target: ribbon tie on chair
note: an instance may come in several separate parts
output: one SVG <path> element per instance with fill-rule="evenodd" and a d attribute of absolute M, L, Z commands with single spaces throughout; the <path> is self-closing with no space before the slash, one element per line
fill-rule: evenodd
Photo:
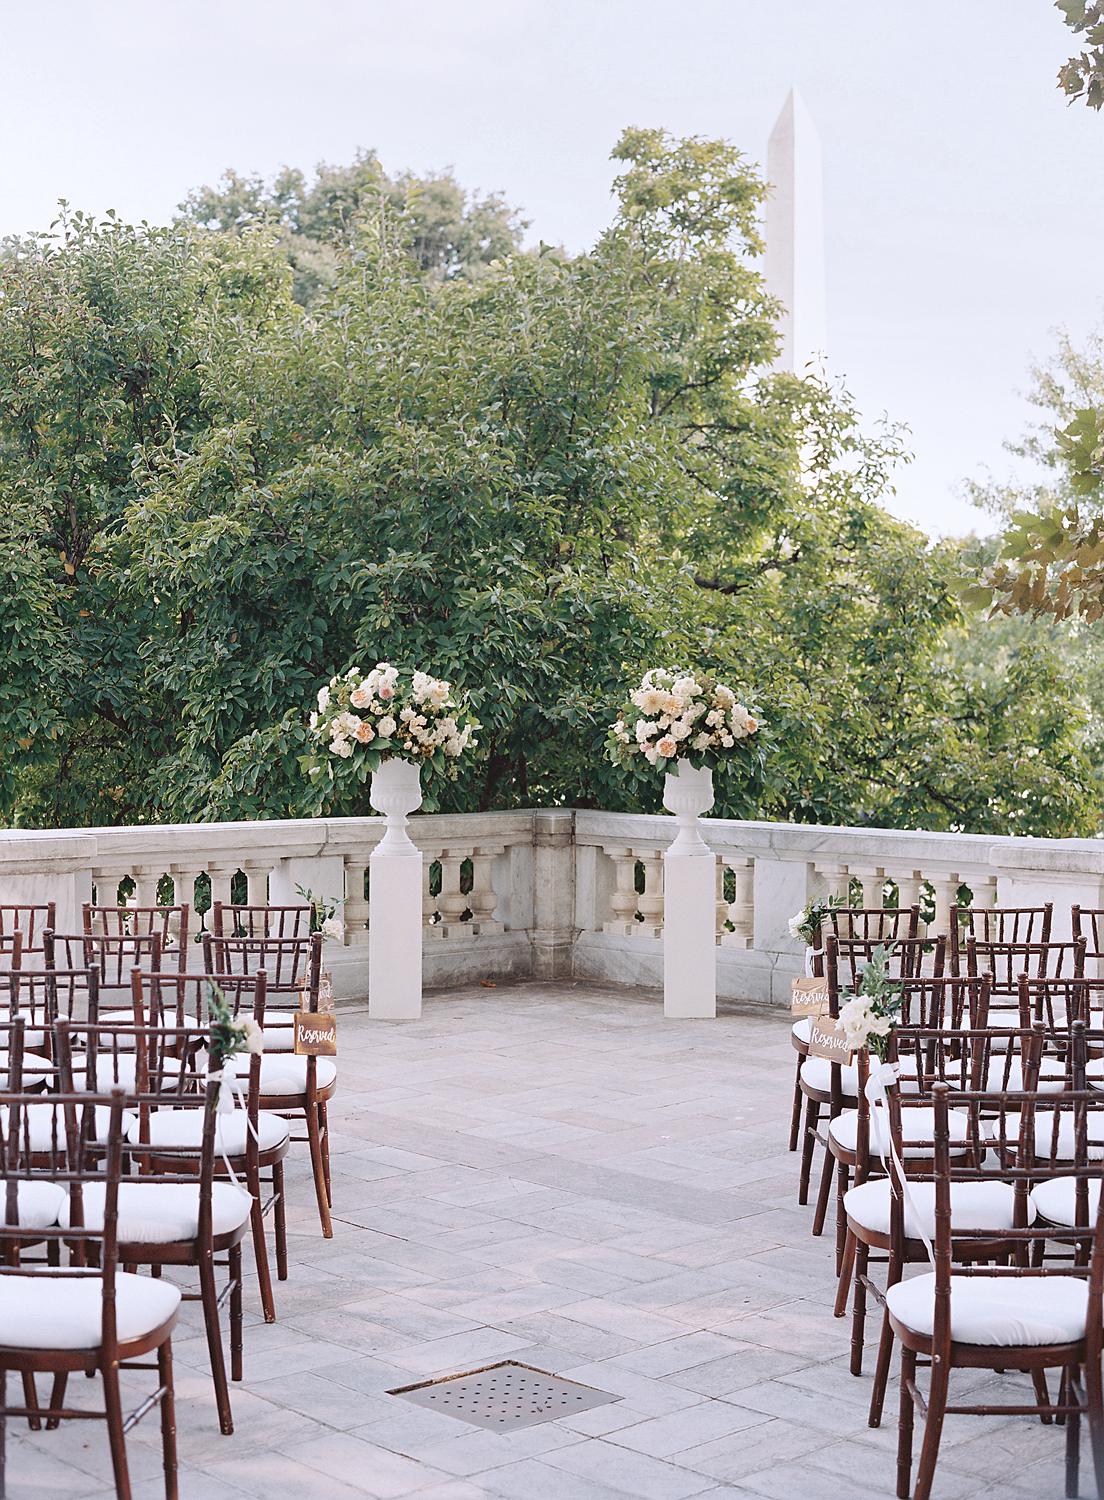
<path fill-rule="evenodd" d="M 931 1265 L 935 1267 L 934 1249 L 928 1236 L 925 1232 L 921 1215 L 914 1200 L 902 1162 L 897 1152 L 890 1128 L 887 1088 L 897 1084 L 900 1074 L 900 1065 L 873 1058 L 863 1093 L 871 1109 L 871 1116 L 883 1166 L 892 1186 L 896 1178 L 906 1210 L 912 1212 L 917 1234 L 924 1246 Z M 888 1142 L 889 1162 L 886 1154 Z"/>
<path fill-rule="evenodd" d="M 237 1077 L 235 1059 L 231 1056 L 225 1059 L 221 1069 L 208 1073 L 209 1081 L 217 1081 L 216 1116 L 232 1114 L 240 1107 L 244 1113 L 246 1130 L 259 1146 L 259 1137 L 249 1117 L 241 1081 Z M 248 1190 L 242 1186 L 229 1158 L 222 1138 L 219 1123 L 216 1119 L 216 1137 L 219 1152 L 230 1179 L 239 1190 L 248 1194 Z"/>

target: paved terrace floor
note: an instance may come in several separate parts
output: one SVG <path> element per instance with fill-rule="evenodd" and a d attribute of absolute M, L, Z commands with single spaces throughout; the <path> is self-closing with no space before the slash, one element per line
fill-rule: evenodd
<path fill-rule="evenodd" d="M 864 1421 L 869 1382 L 846 1371 L 847 1326 L 832 1319 L 831 1244 L 810 1239 L 808 1212 L 795 1207 L 796 1160 L 784 1148 L 793 1065 L 786 1016 L 733 1007 L 715 1022 L 665 1022 L 655 997 L 582 985 L 526 985 L 436 993 L 417 1025 L 371 1024 L 359 1009 L 341 1011 L 341 1088 L 333 1106 L 335 1239 L 320 1239 L 301 1154 L 290 1176 L 292 1279 L 278 1290 L 278 1324 L 261 1325 L 250 1284 L 244 1384 L 233 1389 L 237 1434 L 218 1436 L 199 1321 L 190 1306 L 175 1341 L 183 1500 L 353 1500 L 415 1496 L 420 1500 L 660 1500 L 728 1496 L 847 1500 L 893 1496 L 894 1422 L 874 1433 Z M 388 1389 L 506 1359 L 524 1361 L 617 1394 L 618 1402 L 510 1435 L 487 1432 L 388 1395 Z M 1028 1419 L 947 1418 L 935 1494 L 944 1499 L 1061 1496 L 1061 1432 Z M 74 1423 L 53 1434 L 11 1433 L 9 1495 L 107 1500 L 114 1495 L 103 1425 Z M 129 1451 L 139 1499 L 161 1495 L 155 1418 L 130 1435 Z M 1005 1376 L 998 1399 L 1015 1399 L 1023 1377 Z"/>

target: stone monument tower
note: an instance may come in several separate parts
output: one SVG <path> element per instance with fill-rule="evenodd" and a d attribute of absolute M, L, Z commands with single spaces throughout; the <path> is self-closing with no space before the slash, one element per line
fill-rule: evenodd
<path fill-rule="evenodd" d="M 783 304 L 784 312 L 779 325 L 783 343 L 775 367 L 802 375 L 826 353 L 823 203 L 821 145 L 813 120 L 796 89 L 792 88 L 769 137 L 766 174 L 772 188 L 765 210 L 765 277 L 769 291 Z"/>

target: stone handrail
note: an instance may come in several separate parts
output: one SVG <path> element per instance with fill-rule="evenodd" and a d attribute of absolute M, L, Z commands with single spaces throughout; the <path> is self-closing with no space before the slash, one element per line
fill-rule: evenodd
<path fill-rule="evenodd" d="M 510 978 L 583 978 L 658 987 L 662 977 L 663 851 L 674 833 L 671 817 L 565 809 L 540 809 L 498 813 L 415 816 L 409 831 L 423 853 L 424 977 L 431 987 Z M 801 962 L 801 947 L 788 934 L 787 919 L 814 895 L 850 893 L 867 905 L 881 905 L 886 893 L 908 905 L 920 900 L 934 930 L 945 930 L 955 903 L 1015 905 L 1055 904 L 1054 937 L 1069 934 L 1069 906 L 1104 907 L 1104 841 L 1000 837 L 705 819 L 702 831 L 717 856 L 716 925 L 719 996 L 784 1005 Z M 250 901 L 295 902 L 297 886 L 344 900 L 345 940 L 326 945 L 338 997 L 364 996 L 367 986 L 368 858 L 383 830 L 379 817 L 144 826 L 56 831 L 0 830 L 0 902 L 56 900 L 58 930 L 78 931 L 82 901 L 115 902 L 121 885 L 140 904 L 153 904 L 171 879 L 176 901 L 196 901 L 196 881 L 217 900 L 247 890 Z"/>

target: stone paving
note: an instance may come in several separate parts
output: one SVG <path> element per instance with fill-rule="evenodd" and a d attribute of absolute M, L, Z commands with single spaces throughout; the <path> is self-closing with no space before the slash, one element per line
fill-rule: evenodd
<path fill-rule="evenodd" d="M 190 1306 L 175 1339 L 183 1500 L 399 1500 L 502 1500 L 676 1500 L 741 1495 L 765 1500 L 881 1500 L 894 1494 L 895 1422 L 876 1433 L 864 1421 L 869 1382 L 847 1373 L 847 1326 L 832 1319 L 832 1246 L 809 1236 L 809 1213 L 795 1205 L 796 1159 L 784 1149 L 793 1068 L 787 1016 L 731 1007 L 715 1022 L 665 1022 L 656 996 L 585 984 L 528 984 L 435 993 L 419 1024 L 370 1023 L 360 1008 L 342 1009 L 340 1091 L 333 1105 L 335 1239 L 320 1239 L 302 1153 L 290 1172 L 292 1279 L 277 1287 L 279 1323 L 263 1326 L 250 1284 L 244 1383 L 233 1388 L 236 1435 L 218 1434 L 200 1325 Z M 618 1402 L 510 1434 L 486 1431 L 386 1394 L 392 1388 L 510 1358 L 616 1393 Z M 1028 1419 L 947 1418 L 935 1496 L 1060 1497 L 1062 1433 Z M 103 1425 L 71 1422 L 59 1433 L 9 1434 L 9 1496 L 107 1500 L 114 1495 Z M 137 1500 L 161 1495 L 157 1424 L 148 1417 L 128 1439 Z M 1017 1399 L 1022 1377 L 996 1377 L 997 1399 Z"/>

